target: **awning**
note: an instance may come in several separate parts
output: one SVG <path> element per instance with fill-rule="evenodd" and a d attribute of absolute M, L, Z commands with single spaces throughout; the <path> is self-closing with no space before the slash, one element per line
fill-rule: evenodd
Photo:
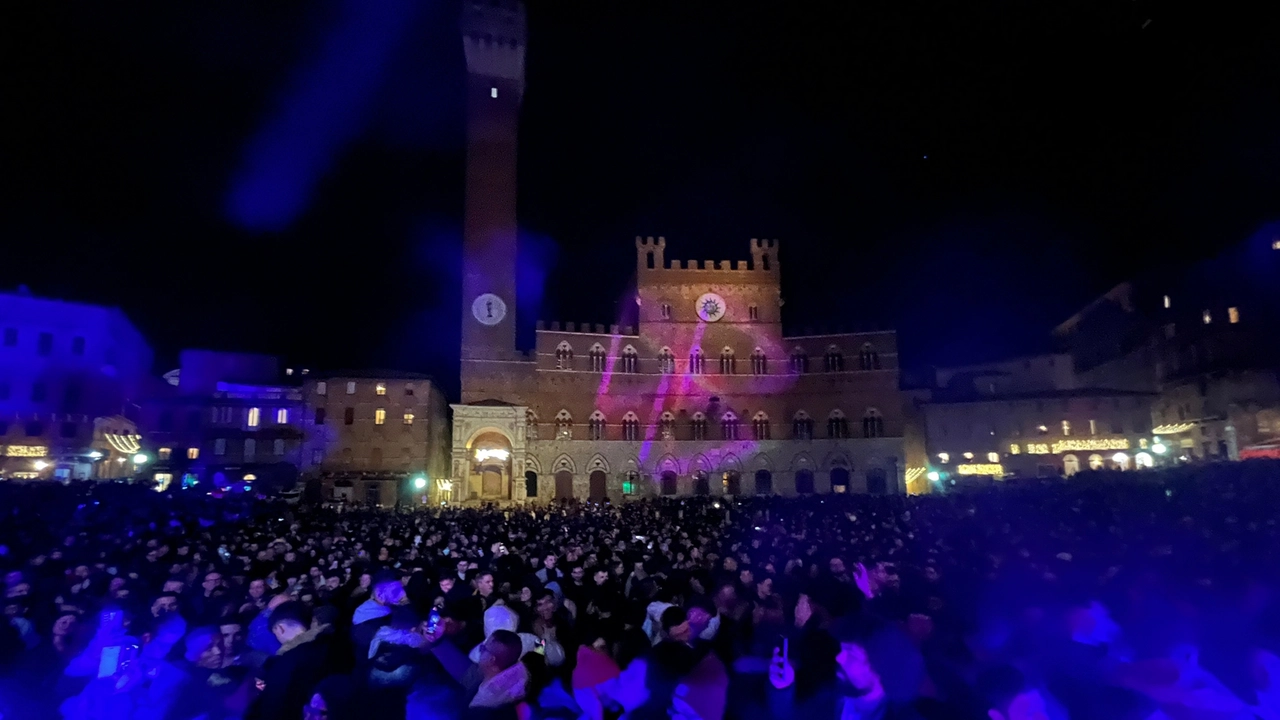
<path fill-rule="evenodd" d="M 1280 459 L 1280 441 L 1256 445 L 1241 449 L 1239 455 L 1241 460 L 1250 459 Z"/>

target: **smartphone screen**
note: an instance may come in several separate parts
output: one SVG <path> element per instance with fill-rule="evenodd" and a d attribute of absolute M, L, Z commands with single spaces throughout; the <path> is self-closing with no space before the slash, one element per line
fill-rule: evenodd
<path fill-rule="evenodd" d="M 441 618 L 440 613 L 438 609 L 433 608 L 428 617 L 427 628 L 428 633 L 434 633 L 437 631 Z"/>
<path fill-rule="evenodd" d="M 103 649 L 98 670 L 98 678 L 112 677 L 118 669 L 122 646 L 108 646 Z"/>

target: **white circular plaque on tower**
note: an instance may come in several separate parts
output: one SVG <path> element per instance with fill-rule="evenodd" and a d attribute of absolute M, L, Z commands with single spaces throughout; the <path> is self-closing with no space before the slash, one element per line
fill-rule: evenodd
<path fill-rule="evenodd" d="M 699 318 L 706 322 L 715 322 L 721 319 L 725 314 L 727 306 L 723 298 L 715 293 L 705 293 L 698 298 L 696 302 L 696 311 Z"/>
<path fill-rule="evenodd" d="M 486 293 L 478 296 L 472 303 L 472 313 L 476 320 L 482 324 L 488 326 L 496 325 L 504 319 L 506 312 L 505 302 L 499 297 L 492 293 Z"/>

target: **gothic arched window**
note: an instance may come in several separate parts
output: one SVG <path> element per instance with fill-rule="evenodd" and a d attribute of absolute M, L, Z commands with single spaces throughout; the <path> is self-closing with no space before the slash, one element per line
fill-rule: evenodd
<path fill-rule="evenodd" d="M 536 413 L 532 410 L 526 410 L 526 438 L 530 440 L 538 440 L 538 419 Z"/>
<path fill-rule="evenodd" d="M 627 373 L 634 373 L 638 372 L 638 354 L 634 347 L 629 345 L 623 350 L 622 359 L 622 372 Z"/>
<path fill-rule="evenodd" d="M 556 439 L 561 440 L 572 439 L 573 421 L 572 417 L 567 410 L 562 409 L 555 417 L 556 431 Z"/>
<path fill-rule="evenodd" d="M 738 440 L 739 421 L 736 415 L 731 412 L 727 412 L 722 415 L 720 423 L 722 440 Z"/>
<path fill-rule="evenodd" d="M 792 352 L 790 357 L 791 371 L 797 374 L 806 374 L 809 370 L 809 357 L 805 351 L 801 348 L 797 347 Z"/>
<path fill-rule="evenodd" d="M 703 374 L 705 371 L 705 356 L 700 348 L 694 348 L 690 355 L 690 374 Z"/>
<path fill-rule="evenodd" d="M 665 412 L 661 414 L 660 423 L 660 435 L 663 440 L 673 440 L 675 432 L 675 420 L 674 415 L 670 412 Z"/>
<path fill-rule="evenodd" d="M 588 423 L 588 439 L 593 440 L 601 440 L 605 439 L 606 423 L 605 417 L 601 411 L 597 410 L 590 415 Z"/>
<path fill-rule="evenodd" d="M 762 411 L 756 413 L 752 421 L 753 435 L 755 440 L 760 441 L 769 440 L 771 435 L 769 419 L 767 415 Z"/>
<path fill-rule="evenodd" d="M 670 374 L 675 372 L 675 359 L 670 347 L 664 347 L 659 351 L 658 358 L 660 372 L 664 374 Z"/>
<path fill-rule="evenodd" d="M 593 372 L 604 372 L 607 367 L 607 353 L 601 344 L 596 344 L 591 347 L 588 353 L 590 369 Z"/>
<path fill-rule="evenodd" d="M 567 340 L 559 344 L 556 350 L 556 369 L 561 370 L 566 370 L 571 369 L 573 358 L 573 350 Z"/>
<path fill-rule="evenodd" d="M 732 348 L 725 347 L 720 356 L 720 374 L 736 374 L 736 358 Z"/>
<path fill-rule="evenodd" d="M 827 421 L 827 437 L 833 439 L 845 439 L 849 437 L 849 427 L 847 419 L 841 410 L 835 409 L 829 415 Z"/>
<path fill-rule="evenodd" d="M 691 419 L 691 431 L 693 440 L 705 440 L 707 433 L 707 420 L 705 414 L 701 412 L 695 412 Z"/>
<path fill-rule="evenodd" d="M 870 343 L 865 343 L 862 347 L 859 356 L 859 361 L 860 369 L 865 371 L 872 370 L 877 370 L 881 368 L 879 354 Z"/>
<path fill-rule="evenodd" d="M 813 438 L 814 422 L 810 416 L 802 410 L 795 413 L 793 417 L 793 438 L 799 440 L 810 440 Z"/>
<path fill-rule="evenodd" d="M 840 372 L 844 370 L 844 362 L 843 355 L 839 348 L 835 345 L 829 345 L 824 356 L 825 372 Z"/>
<path fill-rule="evenodd" d="M 885 432 L 883 418 L 876 408 L 869 408 L 864 415 L 863 420 L 863 433 L 865 438 L 874 438 L 883 437 Z"/>
<path fill-rule="evenodd" d="M 758 375 L 767 374 L 767 358 L 764 352 L 761 348 L 756 348 L 753 352 L 751 359 L 752 367 L 752 373 Z"/>
<path fill-rule="evenodd" d="M 633 412 L 627 412 L 624 416 L 622 423 L 623 425 L 623 434 L 624 440 L 631 441 L 636 441 L 640 440 L 640 423 L 637 415 Z"/>

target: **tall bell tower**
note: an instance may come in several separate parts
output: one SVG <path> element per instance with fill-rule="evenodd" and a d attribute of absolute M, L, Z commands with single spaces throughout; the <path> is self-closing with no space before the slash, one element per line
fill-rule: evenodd
<path fill-rule="evenodd" d="M 524 86 L 525 10 L 517 0 L 465 0 L 462 15 L 462 33 L 467 66 L 466 125 L 467 144 L 463 244 L 462 352 L 462 402 L 471 402 L 489 393 L 502 368 L 501 362 L 516 358 L 516 262 L 517 240 L 516 189 L 518 115 Z"/>

